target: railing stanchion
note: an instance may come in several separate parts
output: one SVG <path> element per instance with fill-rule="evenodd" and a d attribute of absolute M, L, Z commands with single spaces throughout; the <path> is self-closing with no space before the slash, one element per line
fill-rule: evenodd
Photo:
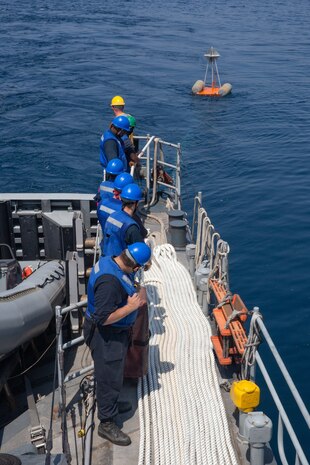
<path fill-rule="evenodd" d="M 299 457 L 299 459 L 302 465 L 309 465 L 309 464 L 292 426 L 272 382 L 264 364 L 258 352 L 256 352 L 256 360 L 262 374 L 267 384 L 269 390 L 279 412 L 280 420 L 279 418 L 280 433 L 282 428 L 282 420 L 284 424 L 291 440 Z M 281 459 L 283 464 L 288 465 L 287 461 L 282 461 L 285 456 L 284 449 L 283 451 L 284 455 Z M 281 456 L 280 450 L 281 444 L 278 443 L 278 448 L 280 456 Z M 278 430 L 278 439 L 279 437 L 279 428 Z M 283 437 L 283 431 L 282 432 L 282 439 Z M 283 444 L 283 438 L 282 440 L 282 446 Z"/>

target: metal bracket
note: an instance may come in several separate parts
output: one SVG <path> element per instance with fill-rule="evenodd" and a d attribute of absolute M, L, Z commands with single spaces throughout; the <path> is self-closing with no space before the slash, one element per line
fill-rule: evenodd
<path fill-rule="evenodd" d="M 31 442 L 37 449 L 38 450 L 38 454 L 44 454 L 46 450 L 46 431 L 44 427 L 40 424 L 38 426 L 31 428 L 30 432 Z"/>
<path fill-rule="evenodd" d="M 29 410 L 30 420 L 31 427 L 30 432 L 31 443 L 37 448 L 39 454 L 44 454 L 46 449 L 46 443 L 45 428 L 41 425 L 39 416 L 35 401 L 33 395 L 32 389 L 30 381 L 28 377 L 24 375 L 25 387 L 26 387 L 27 401 Z"/>
<path fill-rule="evenodd" d="M 79 301 L 78 278 L 78 252 L 68 252 L 66 257 L 68 262 L 69 288 L 69 293 L 70 305 L 74 303 Z M 79 329 L 79 314 L 77 309 L 73 309 L 70 313 L 71 328 L 73 333 L 78 333 Z"/>

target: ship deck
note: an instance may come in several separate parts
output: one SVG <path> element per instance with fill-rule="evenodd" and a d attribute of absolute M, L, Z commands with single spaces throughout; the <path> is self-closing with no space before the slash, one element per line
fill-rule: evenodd
<path fill-rule="evenodd" d="M 130 400 L 132 404 L 132 411 L 118 416 L 117 422 L 132 439 L 132 445 L 125 447 L 116 446 L 101 438 L 97 434 L 98 421 L 95 413 L 94 420 L 95 424 L 92 445 L 92 463 L 99 465 L 136 465 L 144 462 L 139 462 L 140 442 L 140 426 L 137 389 L 137 381 L 125 379 L 121 396 L 121 400 Z M 82 424 L 80 412 L 81 391 L 80 386 L 81 378 L 76 378 L 66 383 L 67 427 L 72 463 L 83 464 L 83 440 L 78 434 Z M 54 365 L 53 356 L 33 369 L 30 376 L 37 409 L 41 423 L 47 430 L 49 426 L 53 392 L 53 371 Z M 29 426 L 31 422 L 31 412 L 25 408 L 21 415 L 16 415 L 0 432 L 1 452 L 20 454 L 30 450 L 28 445 L 25 449 L 16 447 L 29 443 Z M 224 389 L 220 389 L 221 395 L 225 407 L 228 427 L 237 463 L 241 465 L 249 463 L 249 456 L 248 445 L 238 439 L 238 431 L 237 416 L 229 397 L 229 393 Z M 65 363 L 65 375 L 91 363 L 91 356 L 85 345 L 81 343 L 66 352 Z M 168 226 L 168 216 L 161 206 L 156 205 L 150 212 L 153 217 L 145 218 L 145 226 L 150 229 L 154 240 L 159 243 L 162 232 L 162 225 L 166 230 Z M 62 450 L 62 444 L 61 423 L 58 410 L 59 391 L 57 388 L 53 410 L 53 436 L 52 463 L 62 463 L 59 454 Z M 233 368 L 228 370 L 217 366 L 217 375 L 216 384 L 223 386 L 232 380 Z M 178 248 L 177 253 L 178 260 L 186 269 L 188 266 L 185 252 L 185 248 Z M 26 399 L 24 391 L 14 396 L 17 404 L 25 406 Z M 268 447 L 265 449 L 266 463 L 276 464 Z M 202 465 L 198 461 L 192 464 Z M 26 460 L 31 460 L 29 455 Z M 155 460 L 153 465 L 158 465 Z"/>

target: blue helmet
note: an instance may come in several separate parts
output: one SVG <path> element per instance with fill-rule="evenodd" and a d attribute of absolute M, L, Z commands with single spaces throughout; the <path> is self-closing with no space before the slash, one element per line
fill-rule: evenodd
<path fill-rule="evenodd" d="M 122 116 L 115 117 L 112 122 L 113 126 L 117 127 L 116 128 L 124 130 L 128 132 L 130 131 L 130 124 L 128 118 L 124 115 L 120 115 Z"/>
<path fill-rule="evenodd" d="M 119 174 L 124 172 L 124 165 L 122 161 L 120 159 L 116 158 L 109 161 L 106 168 L 106 172 L 109 174 L 115 175 L 119 175 Z"/>
<path fill-rule="evenodd" d="M 143 194 L 140 188 L 137 184 L 133 183 L 129 183 L 131 184 L 128 184 L 124 187 L 120 196 L 121 200 L 138 201 L 142 200 L 143 196 Z"/>
<path fill-rule="evenodd" d="M 133 178 L 129 173 L 125 172 L 124 172 L 120 174 L 115 178 L 113 186 L 115 190 L 122 192 L 123 188 L 127 185 L 133 183 Z"/>
<path fill-rule="evenodd" d="M 137 242 L 128 246 L 128 251 L 130 255 L 138 265 L 143 266 L 150 260 L 151 256 L 151 250 L 149 246 L 143 242 Z"/>

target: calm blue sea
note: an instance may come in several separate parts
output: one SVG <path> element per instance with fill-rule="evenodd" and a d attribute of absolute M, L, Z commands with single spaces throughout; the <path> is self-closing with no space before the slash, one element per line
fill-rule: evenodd
<path fill-rule="evenodd" d="M 204 1 L 121 0 L 117 2 L 88 0 L 2 0 L 0 4 L 1 71 L 0 80 L 0 146 L 1 168 L 0 191 L 50 192 L 54 191 L 95 192 L 100 178 L 98 158 L 99 137 L 112 118 L 109 103 L 112 96 L 119 94 L 126 98 L 126 109 L 138 119 L 137 134 L 151 133 L 183 145 L 183 207 L 192 210 L 193 186 L 202 192 L 208 212 L 222 236 L 231 246 L 230 262 L 231 288 L 242 296 L 248 307 L 259 306 L 272 336 L 306 402 L 309 391 L 310 227 L 310 55 L 309 0 L 300 0 L 297 4 L 288 0 L 258 1 L 215 0 L 208 3 Z M 221 54 L 218 64 L 222 82 L 232 82 L 233 94 L 221 100 L 211 100 L 192 96 L 190 92 L 193 82 L 204 77 L 205 65 L 203 55 L 209 46 L 215 46 Z M 297 412 L 295 418 L 302 436 L 306 435 Z M 275 371 L 275 383 L 282 384 L 282 377 Z M 291 404 L 291 398 L 284 391 L 284 402 Z"/>

